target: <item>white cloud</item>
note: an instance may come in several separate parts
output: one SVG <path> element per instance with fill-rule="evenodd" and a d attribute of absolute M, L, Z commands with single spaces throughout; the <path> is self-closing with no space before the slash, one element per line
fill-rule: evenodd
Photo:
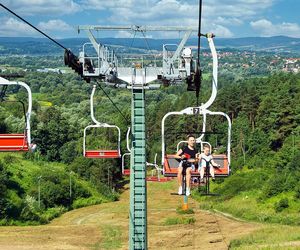
<path fill-rule="evenodd" d="M 81 8 L 79 4 L 72 0 L 50 0 L 52 1 L 46 0 L 2 0 L 2 3 L 9 8 L 13 9 L 17 14 L 24 15 L 38 15 L 36 14 L 52 15 L 59 16 L 67 14 L 71 14 L 77 12 L 81 10 Z"/>
<path fill-rule="evenodd" d="M 96 9 L 103 10 L 103 9 L 112 14 L 106 20 L 104 19 L 99 20 L 99 23 L 103 24 L 108 23 L 114 25 L 130 25 L 134 24 L 145 25 L 169 25 L 192 26 L 197 27 L 198 23 L 198 2 L 190 0 L 118 0 L 107 1 L 97 0 L 82 0 L 85 9 Z M 260 14 L 272 5 L 277 0 L 212 0 L 208 1 L 204 1 L 203 12 L 203 33 L 214 31 L 218 37 L 231 37 L 234 35 L 230 29 L 233 26 L 241 26 L 247 21 Z"/>
<path fill-rule="evenodd" d="M 259 20 L 250 22 L 251 27 L 259 33 L 260 35 L 265 36 L 269 36 L 282 35 L 294 37 L 300 37 L 300 26 L 296 23 L 291 23 L 285 22 L 278 24 L 274 24 L 270 21 L 265 19 L 261 19 Z"/>
<path fill-rule="evenodd" d="M 0 36 L 11 36 L 9 37 L 16 36 L 40 36 L 40 34 L 32 28 L 23 22 L 11 17 L 9 18 L 1 18 L 0 20 L 1 24 L 0 29 Z M 63 21 L 58 19 L 54 20 L 50 20 L 47 22 L 41 22 L 36 26 L 39 28 L 43 31 L 51 33 L 64 32 L 72 30 L 72 27 Z"/>
<path fill-rule="evenodd" d="M 234 35 L 229 29 L 221 25 L 213 24 L 211 30 L 211 32 L 215 34 L 219 37 L 228 38 L 233 37 Z"/>
<path fill-rule="evenodd" d="M 99 16 L 98 24 L 109 25 L 155 25 L 190 26 L 197 27 L 198 23 L 198 1 L 190 0 L 99 0 L 4 0 L 3 3 L 22 15 L 46 15 L 54 20 L 39 23 L 39 27 L 47 31 L 56 31 L 58 26 L 63 31 L 71 30 L 70 26 L 60 19 L 54 17 L 71 14 L 78 12 L 78 23 L 81 23 L 80 17 L 81 11 L 97 11 Z M 277 0 L 210 0 L 204 2 L 203 10 L 202 33 L 213 32 L 219 37 L 230 37 L 235 36 L 230 28 L 241 26 L 247 24 L 256 18 L 260 18 L 264 12 L 270 8 Z M 292 33 L 292 29 L 297 31 L 297 24 L 284 23 L 279 26 L 284 26 L 285 29 L 290 30 L 285 33 Z M 260 23 L 252 22 L 251 26 L 254 28 Z M 123 34 L 126 36 L 131 35 L 126 33 Z M 119 37 L 122 33 L 117 34 Z M 156 35 L 161 36 L 161 34 Z"/>
<path fill-rule="evenodd" d="M 37 35 L 37 32 L 30 27 L 26 24 L 13 18 L 1 18 L 0 20 L 1 24 L 0 29 L 0 36 L 32 36 Z"/>
<path fill-rule="evenodd" d="M 53 19 L 55 20 L 50 20 L 47 22 L 40 22 L 37 27 L 44 31 L 68 31 L 72 30 L 72 27 L 70 25 L 63 21 L 58 19 Z"/>

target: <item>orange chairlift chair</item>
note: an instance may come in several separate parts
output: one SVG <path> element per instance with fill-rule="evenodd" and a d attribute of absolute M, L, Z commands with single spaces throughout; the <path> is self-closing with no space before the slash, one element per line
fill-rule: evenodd
<path fill-rule="evenodd" d="M 94 107 L 93 98 L 95 93 L 96 87 L 96 85 L 94 85 L 90 99 L 90 107 L 91 117 L 94 124 L 90 125 L 89 125 L 84 129 L 83 146 L 83 156 L 87 158 L 103 158 L 101 159 L 108 158 L 121 158 L 120 145 L 121 136 L 121 132 L 119 127 L 114 125 L 110 125 L 106 123 L 101 123 L 97 121 L 94 115 Z M 96 129 L 98 128 L 108 128 L 117 129 L 118 133 L 118 140 L 117 144 L 116 149 L 112 150 L 106 149 L 98 149 L 98 148 L 90 150 L 91 149 L 87 149 L 86 144 L 87 131 L 91 129 Z"/>
<path fill-rule="evenodd" d="M 179 161 L 175 158 L 175 154 L 169 154 L 166 152 L 165 131 L 165 124 L 167 117 L 175 115 L 179 116 L 188 115 L 203 115 L 203 126 L 202 135 L 196 139 L 196 143 L 200 144 L 202 149 L 204 144 L 211 145 L 207 142 L 203 142 L 203 138 L 205 134 L 206 120 L 207 115 L 217 115 L 225 117 L 228 123 L 227 140 L 227 154 L 213 154 L 214 161 L 221 167 L 215 169 L 215 177 L 227 177 L 230 173 L 230 159 L 231 137 L 231 121 L 228 115 L 222 112 L 215 112 L 208 110 L 208 109 L 214 101 L 216 97 L 217 93 L 218 73 L 218 59 L 217 54 L 212 37 L 207 37 L 208 41 L 212 55 L 213 59 L 212 94 L 207 102 L 198 107 L 189 107 L 181 111 L 175 112 L 170 112 L 165 115 L 162 120 L 162 159 L 162 163 L 164 176 L 169 177 L 173 177 L 177 176 L 177 169 L 179 165 Z M 192 177 L 199 177 L 198 171 L 192 171 Z M 186 141 L 182 141 L 177 144 L 177 149 L 179 149 L 180 144 Z"/>
<path fill-rule="evenodd" d="M 25 114 L 25 125 L 24 132 L 22 133 L 0 134 L 0 152 L 6 152 L 31 151 L 37 146 L 33 144 L 32 145 L 31 141 L 30 118 L 32 110 L 32 95 L 30 87 L 25 83 L 21 82 L 9 81 L 1 77 L 0 78 L 0 85 L 1 85 L 6 89 L 7 86 L 15 85 L 24 87 L 26 89 L 28 97 L 28 106 L 27 111 Z M 23 108 L 25 111 L 25 106 L 22 102 Z"/>
<path fill-rule="evenodd" d="M 161 174 L 163 169 L 159 167 L 159 166 L 157 163 L 157 154 L 155 154 L 154 161 L 154 163 L 152 163 L 146 162 L 147 167 L 151 167 L 153 168 L 151 171 L 151 177 L 147 177 L 147 181 L 166 181 L 170 179 L 165 179 L 160 177 L 160 173 Z M 127 151 L 127 152 L 122 155 L 122 175 L 126 176 L 130 176 L 130 168 L 126 168 L 125 165 L 125 157 L 128 156 L 130 157 L 131 155 L 130 142 L 130 134 L 131 128 L 129 127 L 127 131 L 126 139 Z"/>

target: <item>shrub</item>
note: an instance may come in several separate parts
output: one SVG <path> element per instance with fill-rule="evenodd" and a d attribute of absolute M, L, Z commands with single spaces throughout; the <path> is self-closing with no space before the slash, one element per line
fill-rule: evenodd
<path fill-rule="evenodd" d="M 190 224 L 194 224 L 196 220 L 195 219 L 194 217 L 170 217 L 165 220 L 164 225 L 170 225 L 185 224 L 183 225 Z"/>
<path fill-rule="evenodd" d="M 283 198 L 274 204 L 274 208 L 276 212 L 281 212 L 285 209 L 289 207 L 289 202 L 288 198 Z"/>
<path fill-rule="evenodd" d="M 295 189 L 295 197 L 296 199 L 300 199 L 300 186 L 297 186 Z"/>
<path fill-rule="evenodd" d="M 11 164 L 20 162 L 19 161 L 19 160 L 16 156 L 9 154 L 7 156 L 6 154 L 3 158 L 3 159 L 6 164 Z"/>
<path fill-rule="evenodd" d="M 94 197 L 91 197 L 87 198 L 80 198 L 74 201 L 72 205 L 72 206 L 74 209 L 83 207 L 88 206 L 100 204 L 104 201 L 103 199 Z"/>
<path fill-rule="evenodd" d="M 184 210 L 180 207 L 179 206 L 176 210 L 177 213 L 180 214 L 194 214 L 194 210 L 190 208 L 186 210 Z"/>
<path fill-rule="evenodd" d="M 66 208 L 62 206 L 57 206 L 59 207 L 55 207 L 47 209 L 42 215 L 41 218 L 42 216 L 42 221 L 48 222 L 47 223 L 53 219 L 58 217 L 62 214 L 68 210 Z"/>

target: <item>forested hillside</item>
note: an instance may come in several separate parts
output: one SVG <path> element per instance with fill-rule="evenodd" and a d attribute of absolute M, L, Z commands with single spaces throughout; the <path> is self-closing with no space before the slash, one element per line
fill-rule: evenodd
<path fill-rule="evenodd" d="M 84 127 L 91 123 L 89 101 L 92 85 L 81 81 L 75 74 L 63 74 L 28 72 L 22 80 L 30 85 L 33 92 L 34 104 L 34 113 L 32 117 L 32 136 L 39 149 L 33 154 L 18 155 L 11 154 L 1 155 L 0 173 L 0 197 L 1 209 L 0 218 L 4 224 L 11 220 L 46 222 L 45 213 L 51 209 L 68 209 L 78 207 L 81 199 L 84 204 L 89 204 L 88 197 L 94 197 L 90 203 L 97 203 L 116 198 L 112 190 L 117 188 L 121 179 L 120 164 L 117 160 L 90 160 L 82 157 L 82 139 Z M 210 109 L 216 111 L 223 111 L 231 116 L 233 123 L 232 148 L 232 175 L 224 181 L 220 180 L 214 187 L 217 192 L 221 193 L 224 202 L 233 199 L 244 191 L 252 191 L 255 202 L 259 205 L 268 203 L 268 209 L 279 213 L 286 211 L 300 211 L 300 176 L 299 171 L 300 149 L 300 75 L 281 73 L 262 78 L 252 78 L 241 80 L 235 80 L 224 75 L 219 80 L 221 86 L 215 103 Z M 179 110 L 196 104 L 194 93 L 186 92 L 186 86 L 174 87 L 175 86 L 147 92 L 147 160 L 152 161 L 155 153 L 161 154 L 161 121 L 166 112 Z M 102 91 L 98 89 L 95 96 L 95 114 L 99 121 L 118 125 L 122 131 L 122 152 L 126 151 L 125 135 L 130 119 L 131 92 L 127 90 L 104 88 L 122 111 L 126 119 L 119 114 Z M 197 135 L 201 132 L 201 117 L 184 117 L 182 118 L 170 118 L 167 123 L 167 150 L 174 153 L 178 141 L 185 138 L 187 132 Z M 16 103 L 3 103 L 0 108 L 0 133 L 23 131 L 23 115 Z M 224 152 L 227 138 L 225 120 L 218 118 L 211 118 L 208 122 L 208 130 L 217 133 L 208 135 L 205 139 L 211 142 L 217 152 Z M 104 131 L 91 131 L 87 139 L 89 148 L 98 147 L 115 148 L 117 141 L 116 134 L 108 129 Z M 201 95 L 201 102 L 205 102 L 210 94 L 210 76 L 203 80 Z M 25 93 L 15 88 L 9 88 L 10 100 L 26 100 Z M 37 208 L 37 178 L 42 175 L 41 189 L 49 191 L 49 197 L 41 191 L 41 206 Z M 68 199 L 68 178 L 76 178 L 77 187 L 73 186 L 73 200 Z M 34 205 L 30 213 L 39 217 L 26 215 L 29 198 Z M 49 198 L 52 194 L 62 195 L 53 202 Z M 52 175 L 51 168 L 57 173 L 62 174 Z M 27 174 L 28 178 L 22 178 L 22 173 Z M 209 208 L 215 205 L 209 203 Z M 82 184 L 83 188 L 77 188 Z"/>

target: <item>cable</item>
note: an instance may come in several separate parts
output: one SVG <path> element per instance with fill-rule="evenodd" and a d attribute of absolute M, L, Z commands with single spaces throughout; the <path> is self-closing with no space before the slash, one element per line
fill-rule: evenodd
<path fill-rule="evenodd" d="M 130 53 L 130 51 L 132 48 L 133 44 L 135 40 L 136 35 L 136 31 L 134 31 L 134 35 L 131 42 L 130 46 L 128 50 Z"/>
<path fill-rule="evenodd" d="M 128 119 L 126 117 L 118 107 L 113 101 L 108 94 L 97 80 L 96 82 L 99 87 L 110 101 L 118 112 L 120 113 L 122 117 L 125 121 L 126 122 L 126 126 L 128 126 L 130 123 Z"/>
<path fill-rule="evenodd" d="M 199 0 L 199 16 L 198 33 L 198 46 L 197 57 L 197 61 L 194 83 L 195 81 L 196 92 L 197 106 L 199 106 L 199 97 L 201 85 L 202 77 L 202 72 L 200 66 L 200 54 L 201 40 L 201 36 L 202 16 L 202 0 Z"/>
<path fill-rule="evenodd" d="M 201 34 L 202 18 L 202 0 L 199 0 L 199 17 L 198 32 L 198 44 L 197 59 L 197 64 L 199 67 L 200 69 L 200 53 L 201 39 L 200 39 L 202 34 Z"/>
<path fill-rule="evenodd" d="M 37 28 L 33 25 L 17 14 L 1 3 L 0 5 L 5 9 L 18 18 L 24 22 L 37 31 L 49 39 L 57 45 L 62 48 L 66 50 L 68 50 L 68 49 L 58 42 L 49 36 L 39 29 Z"/>
<path fill-rule="evenodd" d="M 150 45 L 149 44 L 146 36 L 144 32 L 145 31 L 141 31 L 143 36 L 148 49 L 152 55 L 152 50 L 150 49 Z"/>

